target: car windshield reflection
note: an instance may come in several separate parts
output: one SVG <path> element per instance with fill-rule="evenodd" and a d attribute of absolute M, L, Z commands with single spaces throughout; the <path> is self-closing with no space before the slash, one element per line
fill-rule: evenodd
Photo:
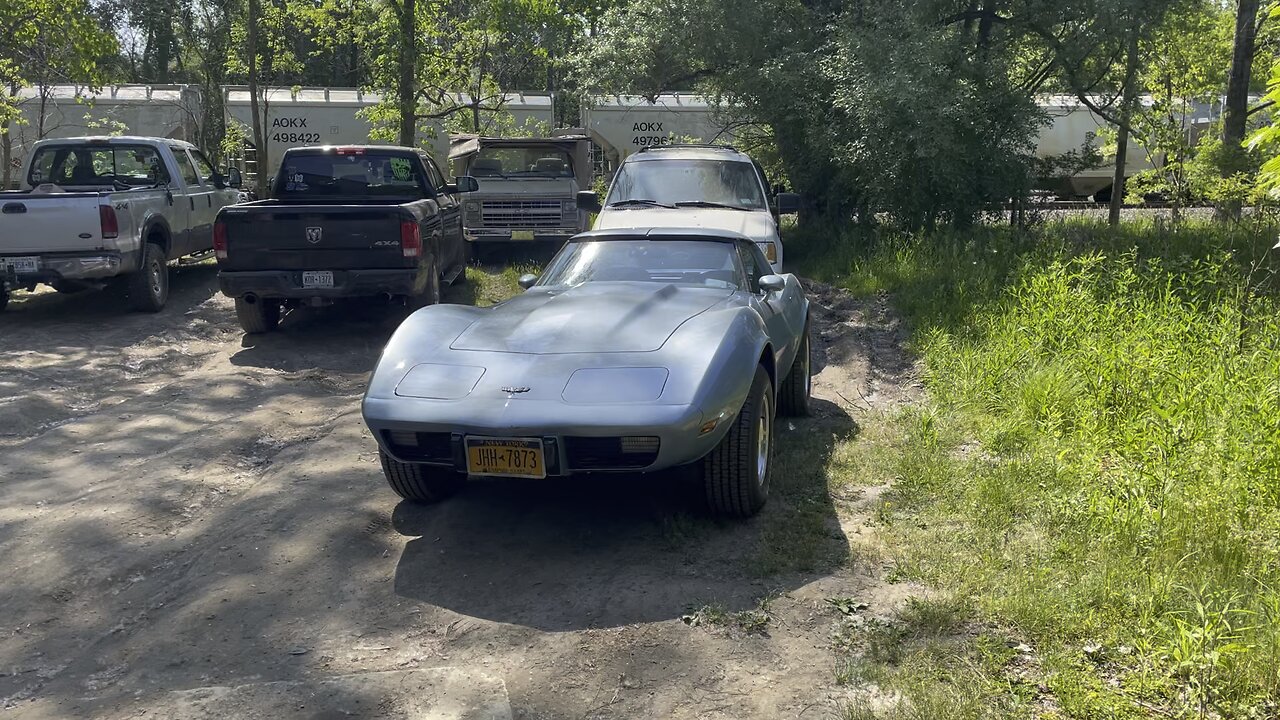
<path fill-rule="evenodd" d="M 645 282 L 692 285 L 724 289 L 737 289 L 745 285 L 736 263 L 734 244 L 725 242 L 685 241 L 610 240 L 570 243 L 553 260 L 539 282 L 540 286 L 575 286 L 591 282 Z"/>

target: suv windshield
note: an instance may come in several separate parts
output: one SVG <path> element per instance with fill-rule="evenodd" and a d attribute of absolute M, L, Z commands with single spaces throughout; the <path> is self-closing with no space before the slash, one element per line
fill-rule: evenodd
<path fill-rule="evenodd" d="M 605 204 L 610 205 L 626 201 L 645 200 L 670 205 L 679 203 L 700 202 L 755 210 L 766 208 L 759 177 L 750 161 L 670 158 L 670 159 L 625 162 L 615 178 Z"/>
<path fill-rule="evenodd" d="M 157 151 L 152 147 L 141 145 L 81 145 L 55 145 L 41 148 L 33 159 L 28 179 L 29 184 L 33 186 L 48 183 L 64 186 L 112 186 L 149 187 L 170 180 Z"/>
<path fill-rule="evenodd" d="M 553 147 L 490 147 L 481 149 L 471 162 L 470 173 L 473 177 L 538 177 L 569 178 L 574 177 L 572 166 L 568 153 Z"/>
<path fill-rule="evenodd" d="M 422 196 L 426 187 L 417 163 L 406 155 L 369 151 L 339 154 L 302 154 L 286 157 L 282 174 L 277 181 L 277 197 L 356 196 Z"/>
<path fill-rule="evenodd" d="M 744 286 L 744 279 L 735 260 L 735 245 L 727 242 L 698 241 L 597 240 L 570 243 L 553 259 L 538 284 L 544 286 L 568 285 L 573 286 L 588 282 L 625 281 L 699 285 L 718 288 L 738 288 Z"/>

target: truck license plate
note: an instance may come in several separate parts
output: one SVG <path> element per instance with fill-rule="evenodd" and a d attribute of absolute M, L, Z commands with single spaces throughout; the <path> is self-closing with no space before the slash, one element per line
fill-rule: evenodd
<path fill-rule="evenodd" d="M 511 239 L 514 241 L 530 241 L 534 240 L 534 232 L 530 230 L 513 230 L 511 234 Z"/>
<path fill-rule="evenodd" d="M 0 258 L 0 267 L 7 267 L 11 268 L 17 273 L 36 273 L 39 269 L 41 259 L 37 256 L 30 256 L 28 257 L 18 257 Z"/>
<path fill-rule="evenodd" d="M 332 271 L 304 271 L 302 274 L 302 286 L 305 288 L 332 288 L 334 285 L 333 275 Z"/>
<path fill-rule="evenodd" d="M 544 454 L 541 440 L 534 438 L 501 438 L 469 437 L 465 440 L 469 474 L 476 475 L 542 479 L 546 477 Z"/>

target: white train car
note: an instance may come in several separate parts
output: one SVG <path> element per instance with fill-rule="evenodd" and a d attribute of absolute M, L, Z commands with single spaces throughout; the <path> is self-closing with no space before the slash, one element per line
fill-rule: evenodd
<path fill-rule="evenodd" d="M 270 173 L 285 150 L 294 147 L 316 145 L 387 143 L 369 138 L 373 125 L 359 112 L 380 102 L 381 96 L 352 88 L 297 88 L 273 87 L 263 89 L 262 119 L 266 136 L 265 170 Z M 545 132 L 553 121 L 551 96 L 508 92 L 500 105 L 517 126 Z M 228 86 L 223 88 L 225 110 L 229 124 L 239 125 L 247 142 L 252 143 L 252 109 L 248 89 L 242 86 Z M 419 143 L 428 146 L 442 167 L 448 158 L 449 138 L 438 120 L 420 127 Z M 260 155 L 250 147 L 246 155 L 246 173 L 253 174 Z"/>
<path fill-rule="evenodd" d="M 1110 126 L 1107 121 L 1096 115 L 1073 96 L 1048 96 L 1040 99 L 1039 104 L 1049 117 L 1037 139 L 1037 156 L 1043 159 L 1081 151 L 1085 145 L 1101 150 L 1104 144 L 1101 136 Z M 1082 199 L 1107 194 L 1114 180 L 1115 160 L 1112 156 L 1104 163 L 1069 176 L 1037 178 L 1038 189 L 1050 191 L 1061 199 Z M 1152 159 L 1147 149 L 1135 142 L 1130 142 L 1126 156 L 1126 177 L 1154 168 Z"/>
<path fill-rule="evenodd" d="M 677 142 L 728 143 L 732 141 L 731 123 L 725 116 L 725 110 L 717 107 L 701 96 L 686 94 L 659 95 L 653 103 L 641 96 L 600 96 L 591 98 L 584 104 L 582 122 L 599 150 L 596 159 L 598 172 L 609 175 L 625 157 L 646 147 Z"/>
<path fill-rule="evenodd" d="M 202 98 L 198 88 L 184 85 L 129 85 L 109 86 L 97 90 L 77 85 L 57 85 L 44 88 L 29 87 L 18 90 L 20 120 L 10 125 L 12 179 L 15 183 L 26 158 L 26 149 L 39 139 L 95 135 L 124 134 L 196 141 L 201 118 Z"/>
<path fill-rule="evenodd" d="M 606 96 L 591 98 L 584 106 L 584 124 L 601 150 L 598 159 L 598 170 L 607 175 L 628 155 L 650 145 L 689 140 L 708 143 L 732 142 L 732 123 L 725 117 L 727 113 L 698 95 L 671 94 L 658 96 L 655 103 L 638 96 Z M 1037 139 L 1037 156 L 1044 158 L 1080 151 L 1087 144 L 1100 150 L 1103 144 L 1100 133 L 1108 124 L 1072 97 L 1053 96 L 1040 99 L 1040 103 L 1049 118 Z M 1113 180 L 1114 164 L 1114 160 L 1070 176 L 1037 178 L 1037 186 L 1065 199 L 1091 197 L 1109 190 Z M 1126 176 L 1154 167 L 1145 148 L 1131 142 L 1127 155 Z"/>

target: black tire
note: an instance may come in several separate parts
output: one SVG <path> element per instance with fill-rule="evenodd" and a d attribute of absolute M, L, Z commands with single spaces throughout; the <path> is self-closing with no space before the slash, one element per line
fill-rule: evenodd
<path fill-rule="evenodd" d="M 430 305 L 440 304 L 442 299 L 442 280 L 438 265 L 433 261 L 427 284 L 422 293 L 409 298 L 408 304 L 413 311 Z"/>
<path fill-rule="evenodd" d="M 281 310 L 280 301 L 258 298 L 251 302 L 243 298 L 235 298 L 235 310 L 238 322 L 244 331 L 249 334 L 258 334 L 270 332 L 277 328 L 280 320 Z"/>
<path fill-rule="evenodd" d="M 806 324 L 801 343 L 801 347 L 789 372 L 779 387 L 778 400 L 778 414 L 784 416 L 808 416 L 811 411 L 812 367 L 812 352 L 809 326 Z"/>
<path fill-rule="evenodd" d="M 169 291 L 169 276 L 167 260 L 164 249 L 158 244 L 149 242 L 144 245 L 141 265 L 138 271 L 128 277 L 127 290 L 130 307 L 136 311 L 153 313 L 161 311 L 167 302 Z"/>
<path fill-rule="evenodd" d="M 438 502 L 457 492 L 466 483 L 466 475 L 446 468 L 396 461 L 380 449 L 379 453 L 384 475 L 394 492 L 404 499 L 417 502 Z"/>
<path fill-rule="evenodd" d="M 9 293 L 0 286 L 0 311 L 3 311 L 6 307 L 9 301 Z"/>
<path fill-rule="evenodd" d="M 768 498 L 773 460 L 773 438 L 774 410 L 772 389 L 768 374 L 762 366 L 757 366 L 748 397 L 726 436 L 702 462 L 702 476 L 709 510 L 716 515 L 735 517 L 748 517 L 758 513 Z"/>

